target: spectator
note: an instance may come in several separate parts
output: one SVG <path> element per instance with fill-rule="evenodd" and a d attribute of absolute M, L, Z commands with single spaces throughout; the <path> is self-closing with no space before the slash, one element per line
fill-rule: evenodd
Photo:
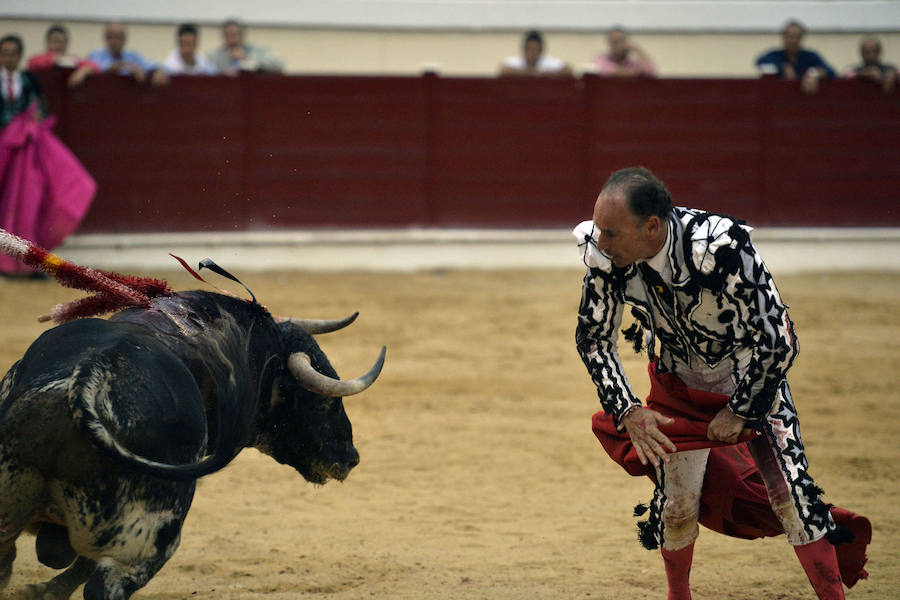
<path fill-rule="evenodd" d="M 885 94 L 891 94 L 896 88 L 899 73 L 894 65 L 881 62 L 882 46 L 880 40 L 874 37 L 865 37 L 860 44 L 860 53 L 862 60 L 861 64 L 853 68 L 847 73 L 846 77 L 863 79 L 879 85 Z"/>
<path fill-rule="evenodd" d="M 34 55 L 28 60 L 27 69 L 33 71 L 49 69 L 56 67 L 73 69 L 68 80 L 68 86 L 73 87 L 79 85 L 90 75 L 99 72 L 98 66 L 91 61 L 82 59 L 76 55 L 68 53 L 69 34 L 66 28 L 58 23 L 49 27 L 45 35 L 45 51 Z"/>
<path fill-rule="evenodd" d="M 168 74 L 203 75 L 216 74 L 216 68 L 205 56 L 197 51 L 199 34 L 196 25 L 187 23 L 179 26 L 176 35 L 177 48 L 172 50 L 164 62 L 163 67 Z"/>
<path fill-rule="evenodd" d="M 524 34 L 522 45 L 522 56 L 508 56 L 500 65 L 500 76 L 535 76 L 544 77 L 571 76 L 572 72 L 570 67 L 560 59 L 544 54 L 544 43 L 542 34 L 535 29 Z"/>
<path fill-rule="evenodd" d="M 243 24 L 233 19 L 225 21 L 222 28 L 224 45 L 210 54 L 209 58 L 219 72 L 233 76 L 242 71 L 257 71 L 279 73 L 283 71 L 283 61 L 273 55 L 264 47 L 250 44 L 245 42 L 245 28 Z"/>
<path fill-rule="evenodd" d="M 597 56 L 595 60 L 595 67 L 597 75 L 612 77 L 652 77 L 656 75 L 655 65 L 648 55 L 638 46 L 632 42 L 622 27 L 614 27 L 607 35 L 608 53 Z"/>
<path fill-rule="evenodd" d="M 44 118 L 47 113 L 37 77 L 30 73 L 17 70 L 23 54 L 23 44 L 20 36 L 8 35 L 0 39 L 0 80 L 2 84 L 2 128 L 0 132 L 0 227 L 49 249 L 56 247 L 75 229 L 88 208 L 97 185 L 74 156 L 51 132 L 55 118 Z M 0 254 L 0 275 L 45 278 L 42 273 L 35 272 L 13 258 Z"/>
<path fill-rule="evenodd" d="M 112 73 L 124 76 L 131 76 L 139 83 L 143 83 L 150 79 L 154 85 L 166 84 L 167 78 L 165 72 L 157 67 L 156 63 L 145 58 L 138 52 L 131 50 L 125 50 L 127 35 L 126 27 L 123 23 L 112 22 L 105 25 L 104 36 L 106 47 L 95 51 L 89 55 L 87 59 L 97 64 L 101 73 Z"/>
<path fill-rule="evenodd" d="M 803 48 L 801 44 L 806 32 L 805 26 L 796 20 L 791 20 L 782 29 L 783 48 L 770 50 L 757 58 L 756 65 L 762 75 L 774 75 L 782 79 L 791 80 L 799 80 L 804 91 L 811 94 L 818 92 L 820 79 L 835 77 L 835 71 L 817 52 Z"/>
<path fill-rule="evenodd" d="M 0 38 L 0 81 L 2 88 L 0 95 L 2 99 L 2 112 L 0 112 L 0 127 L 4 127 L 10 123 L 15 116 L 28 110 L 33 104 L 37 105 L 36 117 L 42 118 L 46 116 L 47 110 L 40 83 L 35 75 L 27 71 L 19 71 L 19 65 L 23 56 L 24 45 L 20 36 L 11 34 Z"/>

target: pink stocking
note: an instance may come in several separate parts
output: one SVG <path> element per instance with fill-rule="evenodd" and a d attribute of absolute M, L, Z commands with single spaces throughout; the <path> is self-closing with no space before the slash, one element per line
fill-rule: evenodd
<path fill-rule="evenodd" d="M 800 561 L 819 600 L 845 600 L 835 549 L 828 539 L 824 537 L 810 544 L 799 546 L 794 546 L 794 550 Z"/>
<path fill-rule="evenodd" d="M 673 552 L 661 547 L 661 553 L 664 560 L 666 574 L 668 582 L 668 593 L 667 600 L 691 600 L 689 581 L 693 555 L 694 544 L 693 542 L 687 546 Z"/>

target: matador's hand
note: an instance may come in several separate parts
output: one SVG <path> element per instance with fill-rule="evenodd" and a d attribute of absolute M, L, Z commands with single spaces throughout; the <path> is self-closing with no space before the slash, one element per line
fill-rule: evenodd
<path fill-rule="evenodd" d="M 716 415 L 710 423 L 707 435 L 708 439 L 715 441 L 719 441 L 729 443 L 736 443 L 742 434 L 751 434 L 753 430 L 746 427 L 747 421 L 743 418 L 734 414 L 728 406 L 724 406 Z"/>
<path fill-rule="evenodd" d="M 659 430 L 659 425 L 666 425 L 674 423 L 674 419 L 665 416 L 654 410 L 642 408 L 637 408 L 627 413 L 621 422 L 628 432 L 639 459 L 644 466 L 649 462 L 656 468 L 661 460 L 669 462 L 668 452 L 675 452 L 676 448 L 673 442 Z"/>

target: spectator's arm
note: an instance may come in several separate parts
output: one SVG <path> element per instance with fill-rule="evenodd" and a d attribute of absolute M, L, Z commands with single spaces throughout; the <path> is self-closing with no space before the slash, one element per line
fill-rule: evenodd
<path fill-rule="evenodd" d="M 93 63 L 89 61 L 83 61 L 70 75 L 66 84 L 70 87 L 76 87 L 82 84 L 87 78 L 95 73 L 99 72 L 99 68 Z"/>
<path fill-rule="evenodd" d="M 833 78 L 836 76 L 836 72 L 817 52 L 816 54 L 817 62 L 816 67 L 822 71 L 820 78 L 826 77 L 829 78 Z"/>
<path fill-rule="evenodd" d="M 531 74 L 530 72 L 518 65 L 525 63 L 514 56 L 510 56 L 503 60 L 499 68 L 499 76 L 515 77 L 526 76 Z"/>
<path fill-rule="evenodd" d="M 99 65 L 95 61 L 88 59 L 82 59 L 77 63 L 77 68 L 83 68 L 87 70 L 92 74 L 99 73 L 100 69 Z"/>
<path fill-rule="evenodd" d="M 156 62 L 152 60 L 145 58 L 142 54 L 135 53 L 133 59 L 136 64 L 146 73 L 150 73 L 159 69 L 160 69 L 160 65 Z"/>
<path fill-rule="evenodd" d="M 835 74 L 834 69 L 824 61 L 824 60 L 818 53 L 810 51 L 812 65 L 804 72 L 801 81 L 801 88 L 805 93 L 814 94 L 818 92 L 821 79 L 834 78 Z"/>
<path fill-rule="evenodd" d="M 270 53 L 267 49 L 254 46 L 251 58 L 257 63 L 257 68 L 262 71 L 268 72 L 279 73 L 283 72 L 284 68 L 284 61 Z"/>
<path fill-rule="evenodd" d="M 500 65 L 499 71 L 499 75 L 508 77 L 511 76 L 521 76 L 526 74 L 523 70 L 518 68 L 503 64 Z"/>
<path fill-rule="evenodd" d="M 610 76 L 615 69 L 614 63 L 605 55 L 601 54 L 596 57 L 593 62 L 593 72 L 601 76 Z"/>
<path fill-rule="evenodd" d="M 654 62 L 644 50 L 639 46 L 630 42 L 628 44 L 629 51 L 633 56 L 636 63 L 635 69 L 637 70 L 637 75 L 653 76 L 656 74 L 656 70 Z"/>
<path fill-rule="evenodd" d="M 560 77 L 569 77 L 573 76 L 573 71 L 571 67 L 568 63 L 563 63 L 562 67 L 558 70 L 554 72 L 550 73 L 550 75 Z"/>
<path fill-rule="evenodd" d="M 39 54 L 30 57 L 27 63 L 27 70 L 34 71 L 52 68 L 55 65 L 52 53 L 47 52 Z"/>
<path fill-rule="evenodd" d="M 783 61 L 780 57 L 777 51 L 770 51 L 761 55 L 756 59 L 755 64 L 758 70 L 761 75 L 781 75 L 783 71 Z"/>
<path fill-rule="evenodd" d="M 897 69 L 893 67 L 888 67 L 885 72 L 882 83 L 882 91 L 886 94 L 892 94 L 896 89 L 900 76 Z"/>

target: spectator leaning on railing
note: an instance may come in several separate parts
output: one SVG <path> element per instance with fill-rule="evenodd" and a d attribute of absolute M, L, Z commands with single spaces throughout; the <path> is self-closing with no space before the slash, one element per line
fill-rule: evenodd
<path fill-rule="evenodd" d="M 176 39 L 177 47 L 172 50 L 164 62 L 163 67 L 168 74 L 173 75 L 181 74 L 188 75 L 208 75 L 215 74 L 217 70 L 210 60 L 197 50 L 199 33 L 196 26 L 188 22 L 179 26 L 176 32 Z"/>
<path fill-rule="evenodd" d="M 67 30 L 63 25 L 53 24 L 47 30 L 45 37 L 45 51 L 29 58 L 27 65 L 28 70 L 35 71 L 56 68 L 74 68 L 68 79 L 68 85 L 72 87 L 79 85 L 90 75 L 98 72 L 99 68 L 96 64 L 89 60 L 82 59 L 78 56 L 68 52 L 69 35 Z"/>
<path fill-rule="evenodd" d="M 756 65 L 761 75 L 773 75 L 785 80 L 799 80 L 804 91 L 811 94 L 818 92 L 820 80 L 835 77 L 835 71 L 816 51 L 808 49 L 802 47 L 802 41 L 807 31 L 804 25 L 798 21 L 793 20 L 786 23 L 782 30 L 782 48 L 770 50 L 757 58 Z"/>
<path fill-rule="evenodd" d="M 125 49 L 127 37 L 127 30 L 125 24 L 114 22 L 106 24 L 104 30 L 105 47 L 89 54 L 88 59 L 97 64 L 101 72 L 133 77 L 139 83 L 144 83 L 149 79 L 153 85 L 161 85 L 167 83 L 167 75 L 157 64 L 143 57 L 139 52 Z"/>
<path fill-rule="evenodd" d="M 594 70 L 599 75 L 609 77 L 652 77 L 656 75 L 656 68 L 651 58 L 637 45 L 632 42 L 622 27 L 615 27 L 608 32 L 607 36 L 608 52 L 597 56 L 594 61 Z"/>
<path fill-rule="evenodd" d="M 571 67 L 559 59 L 544 53 L 544 42 L 542 34 L 538 31 L 532 30 L 524 35 L 522 43 L 522 54 L 507 57 L 500 65 L 499 74 L 503 76 L 534 76 L 539 77 L 572 76 Z"/>
<path fill-rule="evenodd" d="M 863 39 L 860 44 L 860 54 L 862 61 L 859 65 L 853 67 L 846 73 L 846 77 L 862 79 L 879 85 L 885 94 L 892 94 L 897 87 L 898 71 L 894 65 L 885 63 L 881 61 L 882 45 L 878 38 L 870 36 Z"/>
<path fill-rule="evenodd" d="M 241 71 L 257 71 L 279 73 L 283 71 L 284 65 L 282 60 L 274 56 L 264 47 L 245 42 L 245 26 L 237 20 L 229 19 L 223 25 L 223 46 L 212 52 L 209 56 L 210 60 L 221 73 L 234 76 Z"/>

